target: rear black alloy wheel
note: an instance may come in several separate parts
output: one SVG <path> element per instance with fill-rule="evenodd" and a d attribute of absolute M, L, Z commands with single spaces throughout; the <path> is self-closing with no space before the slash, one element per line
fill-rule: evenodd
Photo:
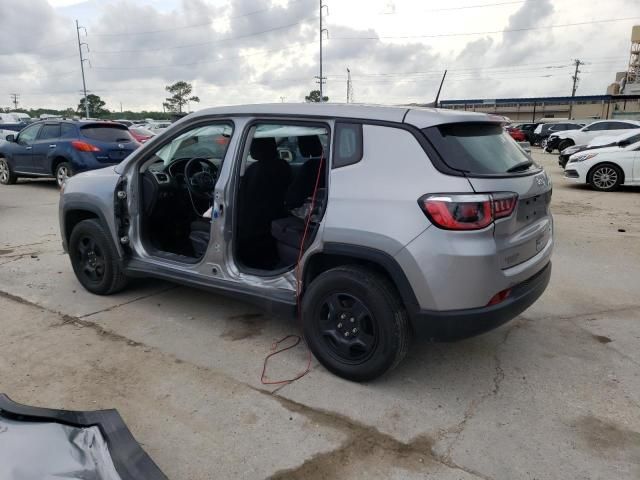
<path fill-rule="evenodd" d="M 95 219 L 80 221 L 74 228 L 71 234 L 68 248 L 71 261 L 76 276 L 85 289 L 95 294 L 106 295 L 119 291 L 126 285 L 127 279 L 123 274 L 116 250 L 114 245 L 101 223 Z"/>
<path fill-rule="evenodd" d="M 59 188 L 61 188 L 65 181 L 73 175 L 73 172 L 70 164 L 66 162 L 62 162 L 56 166 L 55 175 L 57 183 Z"/>
<path fill-rule="evenodd" d="M 353 381 L 367 381 L 378 377 L 399 363 L 405 355 L 408 347 L 409 331 L 407 314 L 393 286 L 387 278 L 367 268 L 359 266 L 343 266 L 326 271 L 312 281 L 303 298 L 302 309 L 303 331 L 309 347 L 321 364 L 337 375 Z"/>
<path fill-rule="evenodd" d="M 609 164 L 601 165 L 594 168 L 590 173 L 589 178 L 589 182 L 594 189 L 601 191 L 612 191 L 618 188 L 622 181 L 622 172 L 617 166 Z"/>
<path fill-rule="evenodd" d="M 12 172 L 10 167 L 8 163 L 5 158 L 0 158 L 0 184 L 7 185 L 15 184 L 17 178 L 13 172 Z"/>
<path fill-rule="evenodd" d="M 379 334 L 374 317 L 360 299 L 345 293 L 334 293 L 326 297 L 322 304 L 320 314 L 320 334 L 328 353 L 340 361 L 348 363 L 357 364 L 367 359 L 375 349 Z"/>

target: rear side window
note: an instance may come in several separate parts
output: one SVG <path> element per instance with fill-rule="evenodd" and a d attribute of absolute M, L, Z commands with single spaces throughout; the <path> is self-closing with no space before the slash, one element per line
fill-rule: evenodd
<path fill-rule="evenodd" d="M 61 137 L 67 138 L 71 137 L 76 136 L 76 130 L 74 126 L 69 124 L 61 124 Z"/>
<path fill-rule="evenodd" d="M 42 128 L 39 135 L 40 140 L 54 139 L 60 137 L 60 124 L 50 125 L 45 124 Z"/>
<path fill-rule="evenodd" d="M 363 153 L 363 145 L 362 124 L 341 123 L 337 123 L 335 129 L 333 168 L 337 168 L 357 163 L 362 159 Z"/>
<path fill-rule="evenodd" d="M 525 164 L 531 160 L 509 134 L 504 131 L 500 124 L 486 123 L 457 123 L 437 126 L 424 129 L 425 133 L 447 165 L 451 168 L 471 174 L 489 175 L 494 174 L 504 174 L 517 165 Z"/>
<path fill-rule="evenodd" d="M 84 137 L 95 140 L 106 142 L 126 142 L 135 141 L 128 130 L 127 127 L 119 125 L 103 125 L 95 124 L 81 127 L 81 133 Z"/>
<path fill-rule="evenodd" d="M 640 128 L 640 126 L 626 123 L 622 122 L 609 122 L 608 130 L 612 130 L 627 129 Z"/>

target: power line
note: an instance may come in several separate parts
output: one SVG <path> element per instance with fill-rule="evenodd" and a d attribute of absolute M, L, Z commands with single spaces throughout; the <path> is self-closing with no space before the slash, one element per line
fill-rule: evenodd
<path fill-rule="evenodd" d="M 207 26 L 213 25 L 211 21 L 201 23 L 193 24 L 177 27 L 162 29 L 143 31 L 126 32 L 106 33 L 92 33 L 93 36 L 105 37 L 120 36 L 126 36 L 150 34 L 160 33 Z M 275 10 L 271 7 L 227 17 L 222 17 L 219 19 L 230 20 L 250 16 L 272 10 Z M 308 0 L 289 0 L 288 5 L 304 1 L 310 1 Z"/>
<path fill-rule="evenodd" d="M 296 49 L 308 45 L 317 43 L 314 39 L 313 41 L 302 44 L 298 44 L 278 49 L 262 50 L 257 52 L 240 55 L 231 56 L 226 58 L 213 60 L 205 60 L 187 63 L 175 64 L 151 65 L 144 65 L 128 67 L 108 67 L 94 66 L 93 69 L 98 70 L 132 70 L 145 69 L 168 68 L 172 68 L 198 65 L 205 64 L 210 64 L 223 62 L 241 58 L 249 57 L 274 52 L 281 52 L 292 49 Z"/>
<path fill-rule="evenodd" d="M 173 49 L 178 49 L 205 46 L 209 46 L 228 41 L 246 38 L 284 29 L 303 24 L 312 17 L 307 17 L 291 24 L 283 25 L 252 33 L 209 41 L 169 47 L 153 48 L 127 50 L 107 51 L 93 51 L 92 54 L 110 54 L 133 53 L 157 51 L 163 51 Z"/>
<path fill-rule="evenodd" d="M 508 33 L 548 29 L 569 27 L 576 26 L 614 22 L 640 19 L 640 17 L 624 17 L 626 18 L 609 19 L 581 22 L 532 27 L 513 29 L 507 29 L 491 31 L 475 32 L 445 33 L 440 34 L 422 35 L 383 36 L 369 37 L 331 37 L 331 40 L 372 40 L 395 39 L 428 38 L 451 37 L 464 36 Z"/>
<path fill-rule="evenodd" d="M 501 6 L 519 4 L 523 4 L 527 0 L 517 0 L 513 1 L 506 1 L 494 3 L 482 4 L 454 7 L 439 8 L 429 9 L 420 9 L 416 11 L 406 12 L 383 12 L 379 14 L 381 15 L 411 14 L 417 13 L 447 11 L 451 11 L 482 8 L 489 7 Z"/>

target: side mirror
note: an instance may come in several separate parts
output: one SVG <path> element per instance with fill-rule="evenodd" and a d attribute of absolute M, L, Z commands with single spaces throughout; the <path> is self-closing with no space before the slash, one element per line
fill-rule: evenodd
<path fill-rule="evenodd" d="M 5 137 L 6 141 L 11 142 L 15 142 L 16 140 L 15 136 L 14 134 L 10 134 Z"/>

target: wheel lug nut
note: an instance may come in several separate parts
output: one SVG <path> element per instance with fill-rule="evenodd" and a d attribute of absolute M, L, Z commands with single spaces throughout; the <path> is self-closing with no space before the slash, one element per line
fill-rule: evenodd
<path fill-rule="evenodd" d="M 342 323 L 338 323 L 337 326 L 337 328 L 342 328 L 343 324 Z"/>
<path fill-rule="evenodd" d="M 350 320 L 351 323 L 354 323 L 355 322 L 355 318 L 353 317 L 351 317 Z"/>
<path fill-rule="evenodd" d="M 357 332 L 357 328 L 353 328 L 352 331 L 355 335 Z"/>
<path fill-rule="evenodd" d="M 344 313 L 343 313 L 340 315 L 340 319 L 343 320 L 347 319 L 346 318 L 346 314 Z"/>
<path fill-rule="evenodd" d="M 347 337 L 349 336 L 349 332 L 348 331 L 344 333 L 344 336 Z"/>

